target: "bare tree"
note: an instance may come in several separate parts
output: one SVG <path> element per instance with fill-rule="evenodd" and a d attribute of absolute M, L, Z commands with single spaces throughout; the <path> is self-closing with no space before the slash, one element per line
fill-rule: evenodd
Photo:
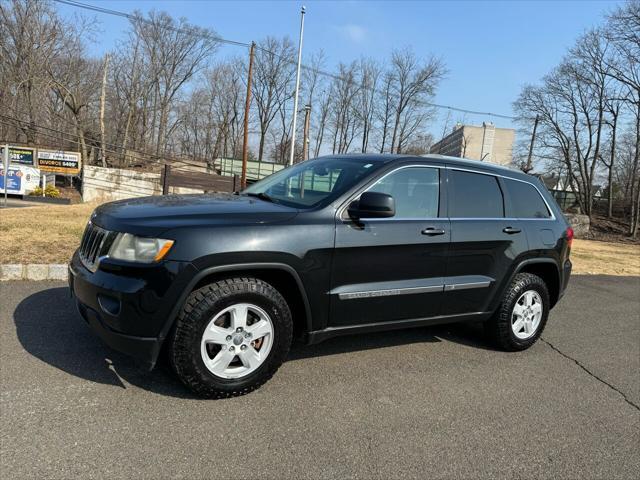
<path fill-rule="evenodd" d="M 360 128 L 362 136 L 361 148 L 361 152 L 364 153 L 368 151 L 371 132 L 374 127 L 374 121 L 377 111 L 377 105 L 376 101 L 378 98 L 377 89 L 381 73 L 381 69 L 378 63 L 370 59 L 362 58 L 358 65 L 361 84 L 358 97 L 358 106 L 356 113 L 361 124 Z"/>
<path fill-rule="evenodd" d="M 624 5 L 616 9 L 608 18 L 604 31 L 613 48 L 613 53 L 607 58 L 608 74 L 622 85 L 628 91 L 625 100 L 633 117 L 633 124 L 635 125 L 634 172 L 638 172 L 640 167 L 640 0 L 630 0 Z M 640 179 L 636 182 L 632 182 L 631 195 L 631 213 L 630 232 L 634 238 L 637 234 L 640 224 Z"/>
<path fill-rule="evenodd" d="M 394 51 L 392 55 L 391 66 L 395 82 L 393 87 L 395 100 L 394 124 L 391 142 L 391 152 L 401 153 L 403 145 L 407 138 L 419 128 L 429 116 L 425 111 L 425 101 L 435 93 L 435 89 L 446 72 L 442 61 L 432 57 L 421 63 L 410 49 Z"/>
<path fill-rule="evenodd" d="M 87 60 L 79 37 L 71 48 L 67 50 L 65 58 L 61 58 L 58 62 L 50 66 L 49 73 L 52 90 L 70 115 L 72 124 L 77 136 L 83 160 L 91 162 L 87 140 L 87 134 L 96 130 L 94 120 L 95 116 L 91 114 L 90 109 L 96 110 L 99 91 L 96 86 L 100 84 L 100 77 L 101 67 L 100 62 Z M 57 112 L 62 120 L 66 118 L 65 110 Z"/>
<path fill-rule="evenodd" d="M 252 92 L 257 109 L 257 113 L 260 135 L 258 153 L 258 160 L 262 161 L 269 128 L 272 122 L 280 110 L 284 108 L 287 100 L 291 95 L 294 76 L 293 62 L 294 50 L 291 40 L 286 37 L 281 40 L 268 36 L 265 40 L 259 42 L 255 59 Z"/>
<path fill-rule="evenodd" d="M 380 122 L 382 123 L 381 130 L 380 153 L 385 153 L 390 130 L 392 125 L 394 97 L 393 96 L 393 85 L 395 81 L 395 76 L 390 72 L 386 72 L 383 77 L 383 84 L 381 106 L 379 113 Z"/>
<path fill-rule="evenodd" d="M 550 158 L 559 153 L 566 169 L 570 186 L 576 192 L 581 210 L 588 215 L 592 215 L 595 170 L 599 157 L 600 144 L 604 119 L 604 89 L 602 85 L 584 81 L 588 74 L 586 66 L 578 61 L 567 59 L 561 66 L 545 77 L 541 87 L 526 86 L 513 106 L 522 121 L 530 120 L 539 115 L 539 144 Z"/>
<path fill-rule="evenodd" d="M 12 141 L 53 143 L 60 148 L 80 148 L 86 162 L 98 160 L 105 166 L 154 167 L 159 158 L 183 156 L 213 163 L 218 156 L 238 156 L 246 76 L 244 59 L 214 59 L 218 41 L 214 33 L 160 12 L 134 15 L 127 33 L 113 49 L 96 58 L 88 53 L 96 21 L 63 21 L 49 0 L 0 0 L 0 135 Z M 303 67 L 302 96 L 312 107 L 310 117 L 311 149 L 316 157 L 324 152 L 370 151 L 373 145 L 383 151 L 422 150 L 426 142 L 424 128 L 431 112 L 426 104 L 442 72 L 441 65 L 431 59 L 419 60 L 408 51 L 394 53 L 395 64 L 364 58 L 352 64 L 339 66 L 338 75 L 324 74 L 324 53 L 311 54 L 310 65 Z M 253 104 L 251 122 L 258 145 L 258 159 L 285 160 L 291 140 L 291 109 L 295 68 L 293 43 L 288 39 L 267 38 L 258 45 L 252 86 Z M 108 68 L 101 67 L 106 56 L 110 59 Z"/>
<path fill-rule="evenodd" d="M 43 109 L 48 91 L 49 76 L 46 68 L 65 52 L 68 40 L 66 33 L 70 27 L 61 20 L 49 3 L 36 0 L 12 0 L 0 2 L 0 70 L 0 111 L 16 119 L 21 123 L 12 123 L 12 137 L 30 143 L 38 141 L 38 125 L 44 123 Z M 9 127 L 2 123 L 0 132 L 4 132 L 4 137 L 9 138 Z"/>
<path fill-rule="evenodd" d="M 317 126 L 316 130 L 314 152 L 314 157 L 318 157 L 324 140 L 324 136 L 328 118 L 331 105 L 331 98 L 330 91 L 327 89 L 321 92 L 319 103 L 320 105 L 316 119 Z"/>
<path fill-rule="evenodd" d="M 166 13 L 151 12 L 146 20 L 139 15 L 132 23 L 134 30 L 141 41 L 143 52 L 154 75 L 154 101 L 157 105 L 158 118 L 156 142 L 156 155 L 160 157 L 165 151 L 167 130 L 169 123 L 169 115 L 172 104 L 183 86 L 196 74 L 204 68 L 206 61 L 217 48 L 218 43 L 211 31 L 188 24 L 185 19 L 175 20 Z"/>
<path fill-rule="evenodd" d="M 332 153 L 347 153 L 356 134 L 357 124 L 355 112 L 356 108 L 356 98 L 360 90 L 359 82 L 357 76 L 357 65 L 355 62 L 349 65 L 339 64 L 338 69 L 339 75 L 332 81 L 331 90 L 332 105 L 330 114 L 333 131 L 333 136 Z"/>

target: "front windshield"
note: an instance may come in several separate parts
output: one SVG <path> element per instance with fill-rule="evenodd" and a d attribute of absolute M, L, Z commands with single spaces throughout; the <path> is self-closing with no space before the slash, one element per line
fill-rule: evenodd
<path fill-rule="evenodd" d="M 348 190 L 366 175 L 380 167 L 383 162 L 367 161 L 366 157 L 361 158 L 335 158 L 329 157 L 309 160 L 282 170 L 254 184 L 243 191 L 243 195 L 257 196 L 269 201 L 297 208 L 308 209 L 321 205 L 326 205 Z"/>

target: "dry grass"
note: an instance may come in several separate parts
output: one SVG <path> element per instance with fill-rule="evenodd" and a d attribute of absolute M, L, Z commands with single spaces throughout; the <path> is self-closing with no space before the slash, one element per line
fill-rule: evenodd
<path fill-rule="evenodd" d="M 0 264 L 39 263 L 66 263 L 78 246 L 85 226 L 96 204 L 76 204 L 74 205 L 52 205 L 18 208 L 0 209 Z"/>
<path fill-rule="evenodd" d="M 43 206 L 0 210 L 0 264 L 21 263 L 66 263 L 79 244 L 82 233 L 95 204 L 75 204 L 77 205 Z M 572 250 L 573 272 L 579 274 L 640 275 L 640 245 L 575 239 Z"/>
<path fill-rule="evenodd" d="M 574 239 L 571 255 L 573 265 L 573 273 L 578 274 L 601 274 L 627 276 L 640 276 L 640 245 L 634 244 L 602 242 L 598 241 Z"/>

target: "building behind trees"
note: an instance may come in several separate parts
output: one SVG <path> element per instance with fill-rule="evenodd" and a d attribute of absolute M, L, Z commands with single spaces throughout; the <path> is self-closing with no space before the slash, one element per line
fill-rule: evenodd
<path fill-rule="evenodd" d="M 431 153 L 478 160 L 503 165 L 508 165 L 512 163 L 513 149 L 515 130 L 504 128 L 496 128 L 494 124 L 489 122 L 483 122 L 482 126 L 466 125 L 457 123 L 452 132 L 431 147 L 430 152 Z"/>

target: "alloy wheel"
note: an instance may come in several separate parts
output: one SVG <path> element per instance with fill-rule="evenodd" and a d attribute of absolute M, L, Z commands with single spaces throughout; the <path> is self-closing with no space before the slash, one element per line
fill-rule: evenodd
<path fill-rule="evenodd" d="M 253 372 L 261 366 L 268 356 L 273 344 L 274 329 L 273 324 L 268 314 L 258 306 L 247 303 L 239 303 L 228 307 L 217 314 L 209 323 L 203 333 L 201 340 L 201 353 L 203 362 L 209 371 L 218 377 L 231 379 L 243 377 Z"/>
<path fill-rule="evenodd" d="M 523 340 L 531 338 L 537 331 L 541 321 L 543 313 L 543 305 L 541 296 L 536 290 L 527 290 L 520 296 L 514 305 L 511 320 L 511 326 L 513 333 L 518 339 Z"/>

